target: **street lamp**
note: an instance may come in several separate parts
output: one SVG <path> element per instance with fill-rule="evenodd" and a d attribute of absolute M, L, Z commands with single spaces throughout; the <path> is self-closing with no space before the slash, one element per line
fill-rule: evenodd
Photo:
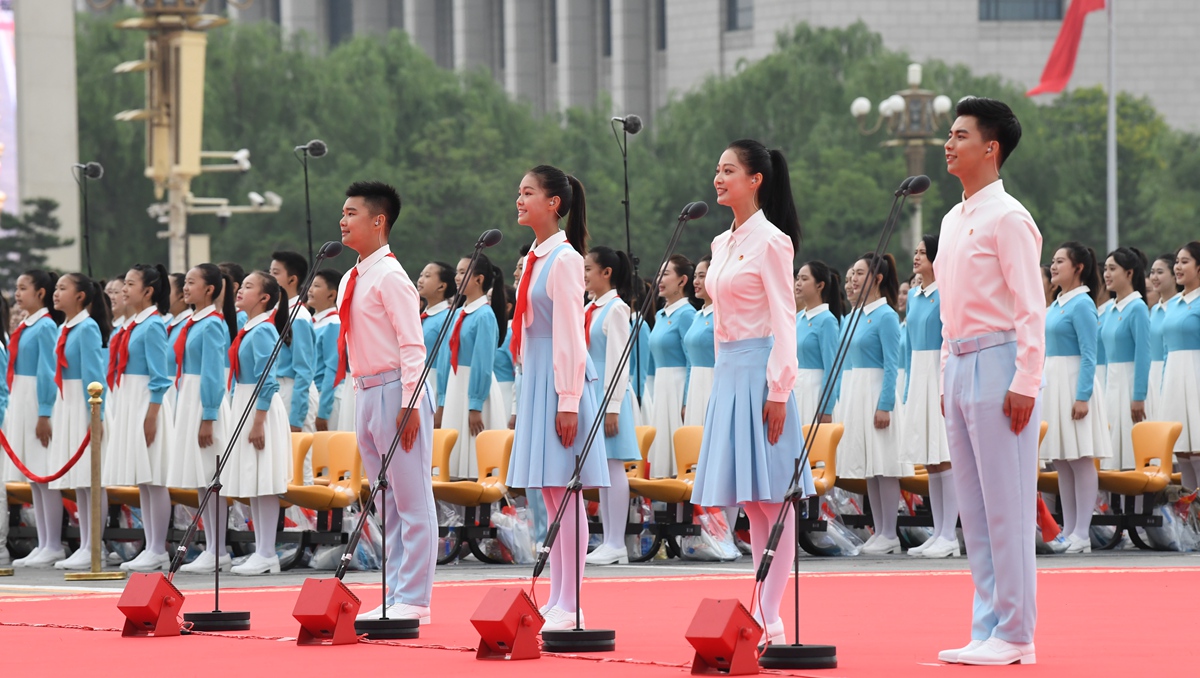
<path fill-rule="evenodd" d="M 926 146 L 941 146 L 945 140 L 935 137 L 940 123 L 948 122 L 952 104 L 949 97 L 920 88 L 923 67 L 919 64 L 909 64 L 907 72 L 909 88 L 895 93 L 881 101 L 878 106 L 879 116 L 873 126 L 867 126 L 866 119 L 872 108 L 870 100 L 865 97 L 858 97 L 851 102 L 850 112 L 858 122 L 860 132 L 865 135 L 875 134 L 886 123 L 890 139 L 880 145 L 887 147 L 905 147 L 908 175 L 922 174 L 925 166 Z M 906 246 L 912 251 L 922 235 L 922 195 L 915 195 L 908 198 L 913 208 Z"/>

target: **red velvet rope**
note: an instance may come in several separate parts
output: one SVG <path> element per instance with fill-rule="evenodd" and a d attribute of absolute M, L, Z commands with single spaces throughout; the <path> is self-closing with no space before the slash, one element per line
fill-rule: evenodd
<path fill-rule="evenodd" d="M 10 459 L 17 467 L 32 483 L 48 483 L 60 478 L 72 469 L 87 449 L 91 441 L 90 430 L 88 430 L 78 450 L 62 469 L 51 475 L 43 477 L 33 474 L 14 453 L 5 435 L 0 430 L 0 443 Z"/>

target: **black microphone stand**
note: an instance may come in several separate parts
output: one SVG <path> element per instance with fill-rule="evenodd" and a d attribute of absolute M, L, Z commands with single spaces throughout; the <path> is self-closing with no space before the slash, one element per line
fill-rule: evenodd
<path fill-rule="evenodd" d="M 306 224 L 306 229 L 308 252 L 309 259 L 313 258 L 313 240 L 312 223 L 310 199 L 310 189 L 308 165 L 308 161 L 310 154 L 310 147 L 319 142 L 315 140 L 303 146 L 298 147 L 294 150 L 303 153 L 298 159 L 302 162 L 303 167 L 305 198 Z M 322 142 L 320 152 L 316 154 L 316 158 L 325 155 L 324 146 Z"/>
<path fill-rule="evenodd" d="M 86 167 L 81 165 L 73 167 L 72 174 L 80 188 L 82 199 L 82 211 L 83 215 L 82 222 L 84 253 L 86 261 L 88 275 L 89 279 L 93 277 L 92 266 L 92 258 L 90 254 L 90 225 L 88 205 L 88 178 L 86 175 Z M 77 174 L 75 170 L 79 170 Z"/>
<path fill-rule="evenodd" d="M 817 408 L 804 439 L 803 452 L 796 465 L 776 521 L 772 526 L 755 579 L 755 590 L 759 590 L 765 580 L 782 537 L 788 510 L 795 511 L 796 531 L 793 537 L 798 543 L 800 531 L 799 523 L 800 503 L 805 500 L 802 477 L 821 422 L 821 417 L 831 401 L 853 337 L 861 320 L 865 300 L 873 289 L 877 272 L 873 263 L 863 291 L 859 294 L 850 316 L 850 324 L 840 340 L 832 368 L 823 385 Z M 797 547 L 793 560 L 793 584 L 795 599 L 795 644 L 779 645 L 768 644 L 761 654 L 759 662 L 763 668 L 780 669 L 808 669 L 837 668 L 836 646 L 801 644 L 799 638 L 799 551 Z M 875 250 L 873 262 L 878 262 L 886 250 L 905 201 L 911 192 L 920 193 L 928 186 L 928 179 L 924 178 L 924 186 L 914 191 L 917 177 L 910 177 L 904 180 L 894 195 L 893 202 Z"/>
<path fill-rule="evenodd" d="M 167 581 L 172 581 L 183 561 L 188 547 L 195 535 L 200 520 L 209 502 L 220 502 L 221 474 L 246 423 L 269 373 L 277 358 L 286 337 L 297 316 L 302 303 L 296 303 L 289 315 L 287 328 L 280 335 L 260 375 L 249 400 L 218 462 L 212 481 L 201 498 L 196 512 L 177 548 L 167 576 Z M 210 612 L 194 612 L 183 615 L 185 622 L 192 623 L 191 629 L 199 631 L 221 631 L 246 630 L 250 628 L 250 613 L 221 611 L 219 603 L 220 587 L 220 558 L 223 550 L 222 537 L 227 526 L 219 525 L 217 531 L 217 558 L 214 570 L 214 610 Z M 341 242 L 331 241 L 323 246 L 299 291 L 300 299 L 304 298 L 323 260 L 339 255 L 342 248 Z"/>
<path fill-rule="evenodd" d="M 339 580 L 343 579 L 362 535 L 366 514 L 374 505 L 381 518 L 381 531 L 385 531 L 386 510 L 381 503 L 377 503 L 377 497 L 388 488 L 387 471 L 400 443 L 401 436 L 416 408 L 437 355 L 453 321 L 457 308 L 465 297 L 466 282 L 473 277 L 478 259 L 485 247 L 491 247 L 500 241 L 500 232 L 493 229 L 482 234 L 476 243 L 463 279 L 465 284 L 456 291 L 432 349 L 426 359 L 425 365 L 387 453 L 382 460 L 379 476 L 363 509 L 363 515 L 350 535 L 334 575 Z M 385 551 L 381 563 L 382 572 L 383 616 L 379 619 L 355 620 L 355 632 L 374 640 L 389 639 L 410 639 L 419 637 L 419 621 L 415 619 L 388 619 L 386 599 L 387 558 L 385 541 Z"/>
<path fill-rule="evenodd" d="M 577 456 L 572 476 L 568 482 L 564 498 L 548 528 L 546 539 L 542 546 L 535 564 L 530 587 L 531 591 L 546 564 L 566 510 L 573 499 L 578 502 L 583 489 L 581 475 L 597 435 L 602 431 L 607 407 L 616 394 L 617 379 L 606 387 L 605 393 L 597 408 L 581 453 Z M 583 629 L 581 621 L 581 576 L 576 578 L 576 628 L 560 631 L 542 630 L 543 650 L 550 652 L 602 652 L 615 650 L 615 630 Z M 662 260 L 664 264 L 672 255 L 687 221 L 700 218 L 707 212 L 707 203 L 697 202 L 688 204 L 681 213 Z M 617 365 L 616 372 L 619 373 L 626 368 L 647 310 L 654 297 L 646 295 Z M 575 545 L 576 570 L 582 569 L 584 554 L 580 552 L 578 539 Z M 573 511 L 577 535 L 581 527 L 578 509 Z M 661 281 L 664 267 L 660 264 L 656 284 Z"/>
<path fill-rule="evenodd" d="M 642 288 L 639 270 L 640 259 L 633 253 L 631 241 L 631 209 L 628 164 L 628 127 L 626 123 L 622 123 L 622 134 L 618 135 L 616 125 L 621 120 L 613 119 L 610 123 L 617 144 L 621 152 L 623 164 L 624 188 L 623 198 L 625 231 L 627 245 L 626 252 L 632 265 L 632 285 L 631 289 L 638 290 Z M 633 334 L 635 339 L 636 353 L 633 361 L 636 368 L 636 374 L 632 375 L 636 385 L 635 390 L 639 398 L 639 403 L 644 397 L 644 383 L 642 379 L 642 368 L 644 364 L 641 344 L 636 342 L 637 330 Z"/>

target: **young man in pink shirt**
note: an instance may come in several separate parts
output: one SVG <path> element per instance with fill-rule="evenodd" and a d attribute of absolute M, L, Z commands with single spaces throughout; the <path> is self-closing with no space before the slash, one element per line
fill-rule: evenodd
<path fill-rule="evenodd" d="M 1004 190 L 999 170 L 1021 138 L 1020 124 L 1008 105 L 992 99 L 970 97 L 960 100 L 945 148 L 947 170 L 962 182 L 964 199 L 943 218 L 935 270 L 941 294 L 943 389 L 943 409 L 959 501 L 962 527 L 975 588 L 971 641 L 966 647 L 939 652 L 940 661 L 979 665 L 1034 664 L 1033 638 L 1036 619 L 1036 568 L 1034 551 L 1041 382 L 1045 340 L 1044 327 L 1045 304 L 1040 269 L 1041 234 L 1027 210 Z"/>
<path fill-rule="evenodd" d="M 420 380 L 426 357 L 417 289 L 386 243 L 401 208 L 400 198 L 394 188 L 379 182 L 356 182 L 347 189 L 340 227 L 343 244 L 359 253 L 359 261 L 345 276 L 339 288 L 338 305 L 341 324 L 338 347 L 349 360 L 339 365 L 339 380 L 351 365 L 356 395 L 356 435 L 366 474 L 374 482 Z M 387 535 L 387 594 L 382 606 L 360 615 L 359 619 L 378 619 L 385 608 L 390 619 L 418 619 L 422 625 L 430 622 L 430 602 L 436 558 L 438 527 L 430 477 L 432 461 L 433 403 L 426 383 L 400 437 L 400 446 L 387 471 L 388 486 L 381 509 L 386 512 Z"/>

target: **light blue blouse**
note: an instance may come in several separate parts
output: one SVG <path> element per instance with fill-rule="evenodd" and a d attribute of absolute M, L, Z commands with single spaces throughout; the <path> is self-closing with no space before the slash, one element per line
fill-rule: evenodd
<path fill-rule="evenodd" d="M 697 312 L 685 298 L 675 303 L 671 313 L 667 314 L 667 307 L 657 312 L 655 325 L 650 335 L 649 343 L 651 356 L 649 374 L 653 376 L 658 368 L 688 368 L 689 365 L 683 343 L 683 339 L 695 319 Z M 683 397 L 686 401 L 687 389 L 690 379 L 686 379 Z"/>
<path fill-rule="evenodd" d="M 107 362 L 105 352 L 102 346 L 102 337 L 97 323 L 89 315 L 69 329 L 64 347 L 64 353 L 67 364 L 62 373 L 62 380 L 81 380 L 86 411 L 88 398 L 87 387 L 91 382 L 99 382 L 107 392 L 106 378 Z"/>
<path fill-rule="evenodd" d="M 148 376 L 151 403 L 161 404 L 164 394 L 174 382 L 174 373 L 168 375 L 166 371 L 168 362 L 166 354 L 168 350 L 166 326 L 161 315 L 153 313 L 135 324 L 129 336 L 128 353 L 125 374 Z"/>
<path fill-rule="evenodd" d="M 1104 347 L 1109 364 L 1134 363 L 1134 383 L 1132 401 L 1144 401 L 1146 397 L 1151 359 L 1150 352 L 1150 319 L 1149 310 L 1139 293 L 1133 293 L 1118 303 L 1113 305 L 1105 315 L 1100 327 L 1100 345 Z"/>
<path fill-rule="evenodd" d="M 316 364 L 314 379 L 318 389 L 319 397 L 317 418 L 327 420 L 331 417 L 335 398 L 336 376 L 340 360 L 338 348 L 338 339 L 340 331 L 340 323 L 335 309 L 330 315 L 333 319 L 322 318 L 323 322 L 319 325 L 314 321 Z"/>
<path fill-rule="evenodd" d="M 708 309 L 697 312 L 691 325 L 684 336 L 684 349 L 689 368 L 698 367 L 713 368 L 715 364 L 715 339 L 713 323 L 712 305 L 706 308 Z"/>
<path fill-rule="evenodd" d="M 263 321 L 250 328 L 243 337 L 238 349 L 238 372 L 235 376 L 237 384 L 256 384 L 267 363 L 278 337 L 278 333 L 272 322 Z M 256 400 L 256 409 L 262 411 L 269 410 L 272 398 L 279 390 L 275 367 L 273 363 L 264 380 L 264 384 Z"/>
<path fill-rule="evenodd" d="M 1200 296 L 1200 288 L 1187 295 L 1177 295 L 1168 304 L 1163 324 L 1164 346 L 1167 357 L 1173 351 L 1200 350 L 1200 303 L 1196 303 Z"/>
<path fill-rule="evenodd" d="M 1165 360 L 1166 351 L 1165 351 L 1163 327 L 1166 314 L 1166 304 L 1158 303 L 1150 311 L 1150 354 L 1152 362 L 1160 362 Z M 1176 298 L 1174 297 L 1168 302 L 1168 304 Z"/>
<path fill-rule="evenodd" d="M 1098 312 L 1087 287 L 1083 286 L 1061 295 L 1048 309 L 1045 326 L 1046 338 L 1046 357 L 1080 356 L 1080 368 L 1076 392 L 1076 401 L 1088 401 L 1092 396 L 1094 384 L 1098 338 Z"/>
<path fill-rule="evenodd" d="M 227 393 L 225 368 L 231 341 L 227 324 L 214 312 L 194 322 L 187 334 L 183 357 L 183 374 L 200 376 L 200 396 L 203 421 L 213 421 L 217 419 L 220 406 Z"/>
<path fill-rule="evenodd" d="M 814 308 L 810 318 L 809 312 L 803 311 L 797 314 L 797 348 L 798 368 L 804 370 L 823 370 L 822 382 L 827 381 L 834 367 L 839 341 L 839 321 L 824 304 Z M 822 413 L 831 415 L 838 396 L 836 387 Z"/>
<path fill-rule="evenodd" d="M 46 314 L 23 329 L 19 337 L 14 370 L 15 375 L 36 377 L 38 406 L 38 417 L 50 417 L 56 400 L 57 388 L 55 383 L 56 359 L 55 352 L 59 326 Z"/>
<path fill-rule="evenodd" d="M 920 351 L 940 351 L 942 344 L 942 323 L 940 313 L 940 295 L 935 282 L 923 288 L 911 288 L 908 296 L 905 334 L 906 340 L 903 355 L 906 374 L 905 397 L 906 403 L 912 376 L 912 353 Z"/>
<path fill-rule="evenodd" d="M 294 427 L 302 427 L 307 416 L 309 405 L 309 390 L 315 378 L 317 363 L 315 332 L 308 309 L 301 308 L 291 328 L 292 336 L 290 345 L 283 343 L 277 359 L 276 368 L 277 378 L 292 378 L 294 382 L 291 401 L 289 405 L 289 424 Z M 289 301 L 289 311 L 292 303 L 300 303 Z"/>
<path fill-rule="evenodd" d="M 900 342 L 901 338 L 899 317 L 896 311 L 888 305 L 885 299 L 880 299 L 863 308 L 864 316 L 860 319 L 849 347 L 847 359 L 851 369 L 870 368 L 883 370 L 884 378 L 877 406 L 880 411 L 890 412 L 895 408 L 896 382 L 900 365 Z M 854 323 L 854 315 L 847 318 L 847 328 Z"/>
<path fill-rule="evenodd" d="M 484 403 L 489 396 L 494 370 L 495 354 L 499 340 L 497 320 L 484 295 L 469 305 L 470 311 L 464 314 L 459 335 L 459 349 L 458 358 L 459 366 L 471 368 L 468 385 L 468 410 L 482 411 Z M 445 353 L 444 369 L 438 368 L 438 406 L 443 407 L 451 369 L 449 339 L 443 349 Z M 465 309 L 455 310 L 455 324 Z M 453 336 L 454 323 L 448 335 Z"/>

